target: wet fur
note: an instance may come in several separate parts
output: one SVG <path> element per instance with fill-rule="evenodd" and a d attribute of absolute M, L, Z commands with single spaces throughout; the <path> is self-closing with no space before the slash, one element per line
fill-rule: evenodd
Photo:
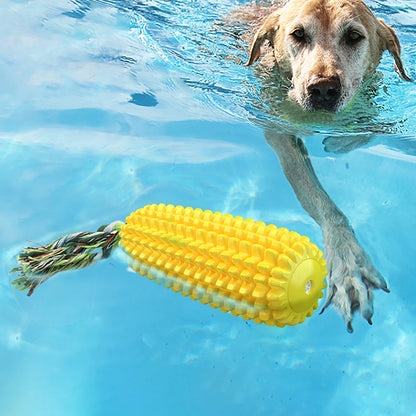
<path fill-rule="evenodd" d="M 289 96 L 306 111 L 315 111 L 310 98 L 310 87 L 326 81 L 339 80 L 341 92 L 340 97 L 335 106 L 329 110 L 335 112 L 343 111 L 357 93 L 364 81 L 373 74 L 380 61 L 383 51 L 388 50 L 394 58 L 396 70 L 403 79 L 410 80 L 404 70 L 400 55 L 400 44 L 394 31 L 382 19 L 376 18 L 368 7 L 360 0 L 290 0 L 284 6 L 264 3 L 260 6 L 246 6 L 245 13 L 240 9 L 240 17 L 246 20 L 253 28 L 259 26 L 251 43 L 250 55 L 247 65 L 251 65 L 260 58 L 262 45 L 268 44 L 271 51 L 261 59 L 267 60 L 268 65 L 274 65 L 282 75 L 291 81 L 292 85 Z M 299 30 L 305 35 L 300 41 L 295 35 Z M 355 43 L 350 40 L 350 36 L 360 36 Z M 253 17 L 257 9 L 259 13 L 259 19 Z"/>

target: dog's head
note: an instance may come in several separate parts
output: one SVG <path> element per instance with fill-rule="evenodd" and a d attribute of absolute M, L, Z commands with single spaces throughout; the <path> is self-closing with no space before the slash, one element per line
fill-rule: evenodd
<path fill-rule="evenodd" d="M 282 7 L 268 16 L 256 34 L 251 47 L 248 66 L 259 59 L 261 46 L 267 40 L 272 48 L 275 61 L 280 72 L 291 80 L 292 86 L 289 92 L 290 98 L 296 102 L 306 111 L 326 110 L 332 112 L 338 112 L 344 110 L 355 96 L 364 80 L 374 72 L 380 61 L 383 51 L 388 50 L 394 58 L 396 70 L 403 79 L 410 81 L 404 70 L 400 55 L 400 46 L 399 41 L 393 30 L 381 19 L 376 18 L 362 0 L 291 0 Z"/>

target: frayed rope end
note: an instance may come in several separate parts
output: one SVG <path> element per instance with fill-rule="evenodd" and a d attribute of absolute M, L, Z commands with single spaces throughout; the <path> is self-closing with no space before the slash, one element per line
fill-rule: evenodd
<path fill-rule="evenodd" d="M 35 289 L 41 284 L 57 273 L 64 271 L 84 268 L 94 264 L 104 258 L 108 258 L 120 242 L 119 232 L 123 223 L 119 220 L 108 225 L 101 226 L 96 232 L 84 232 L 71 234 L 63 237 L 45 246 L 37 247 L 25 247 L 17 257 L 19 266 L 10 270 L 10 273 L 20 273 L 19 277 L 12 281 L 12 285 L 17 289 L 23 291 L 28 290 L 27 296 L 31 296 Z"/>

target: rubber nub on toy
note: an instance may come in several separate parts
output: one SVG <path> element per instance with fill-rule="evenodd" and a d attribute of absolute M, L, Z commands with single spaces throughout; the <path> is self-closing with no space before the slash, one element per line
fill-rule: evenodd
<path fill-rule="evenodd" d="M 308 238 L 282 228 L 227 214 L 216 213 L 178 206 L 160 204 L 146 206 L 129 215 L 120 231 L 121 245 L 132 258 L 132 268 L 148 278 L 200 302 L 247 319 L 252 319 L 256 322 L 279 327 L 301 323 L 318 307 L 318 299 L 322 297 L 325 284 L 326 271 L 322 253 Z"/>

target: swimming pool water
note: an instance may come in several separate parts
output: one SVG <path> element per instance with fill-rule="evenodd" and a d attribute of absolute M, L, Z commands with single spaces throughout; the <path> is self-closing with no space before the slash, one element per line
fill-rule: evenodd
<path fill-rule="evenodd" d="M 416 149 L 416 85 L 401 81 L 392 69 L 393 59 L 386 54 L 380 66 L 381 84 L 375 100 L 379 109 L 373 120 L 358 122 L 346 132 L 343 123 L 311 123 L 309 119 L 296 127 L 304 136 L 314 167 L 326 190 L 351 220 L 358 238 L 388 282 L 391 294 L 376 291 L 373 327 L 356 316 L 353 334 L 348 334 L 341 318 L 330 308 L 322 316 L 317 313 L 301 325 L 280 329 L 253 324 L 182 297 L 128 271 L 125 260 L 118 255 L 89 269 L 53 278 L 30 298 L 10 287 L 9 269 L 15 266 L 15 256 L 22 247 L 33 242 L 43 244 L 72 231 L 92 230 L 149 203 L 169 203 L 227 212 L 286 227 L 306 235 L 322 247 L 320 228 L 303 211 L 253 118 L 263 116 L 254 103 L 262 95 L 253 70 L 238 64 L 247 58 L 245 46 L 217 22 L 243 1 L 219 0 L 170 1 L 98 0 L 3 0 L 0 10 L 0 174 L 1 264 L 0 297 L 0 414 L 9 416 L 178 415 L 415 415 L 416 363 L 416 300 L 414 268 Z M 415 1 L 368 1 L 374 12 L 394 27 L 401 41 L 403 61 L 410 76 L 415 78 L 416 5 Z M 374 133 L 369 143 L 345 153 L 342 138 L 360 138 L 370 131 Z"/>

